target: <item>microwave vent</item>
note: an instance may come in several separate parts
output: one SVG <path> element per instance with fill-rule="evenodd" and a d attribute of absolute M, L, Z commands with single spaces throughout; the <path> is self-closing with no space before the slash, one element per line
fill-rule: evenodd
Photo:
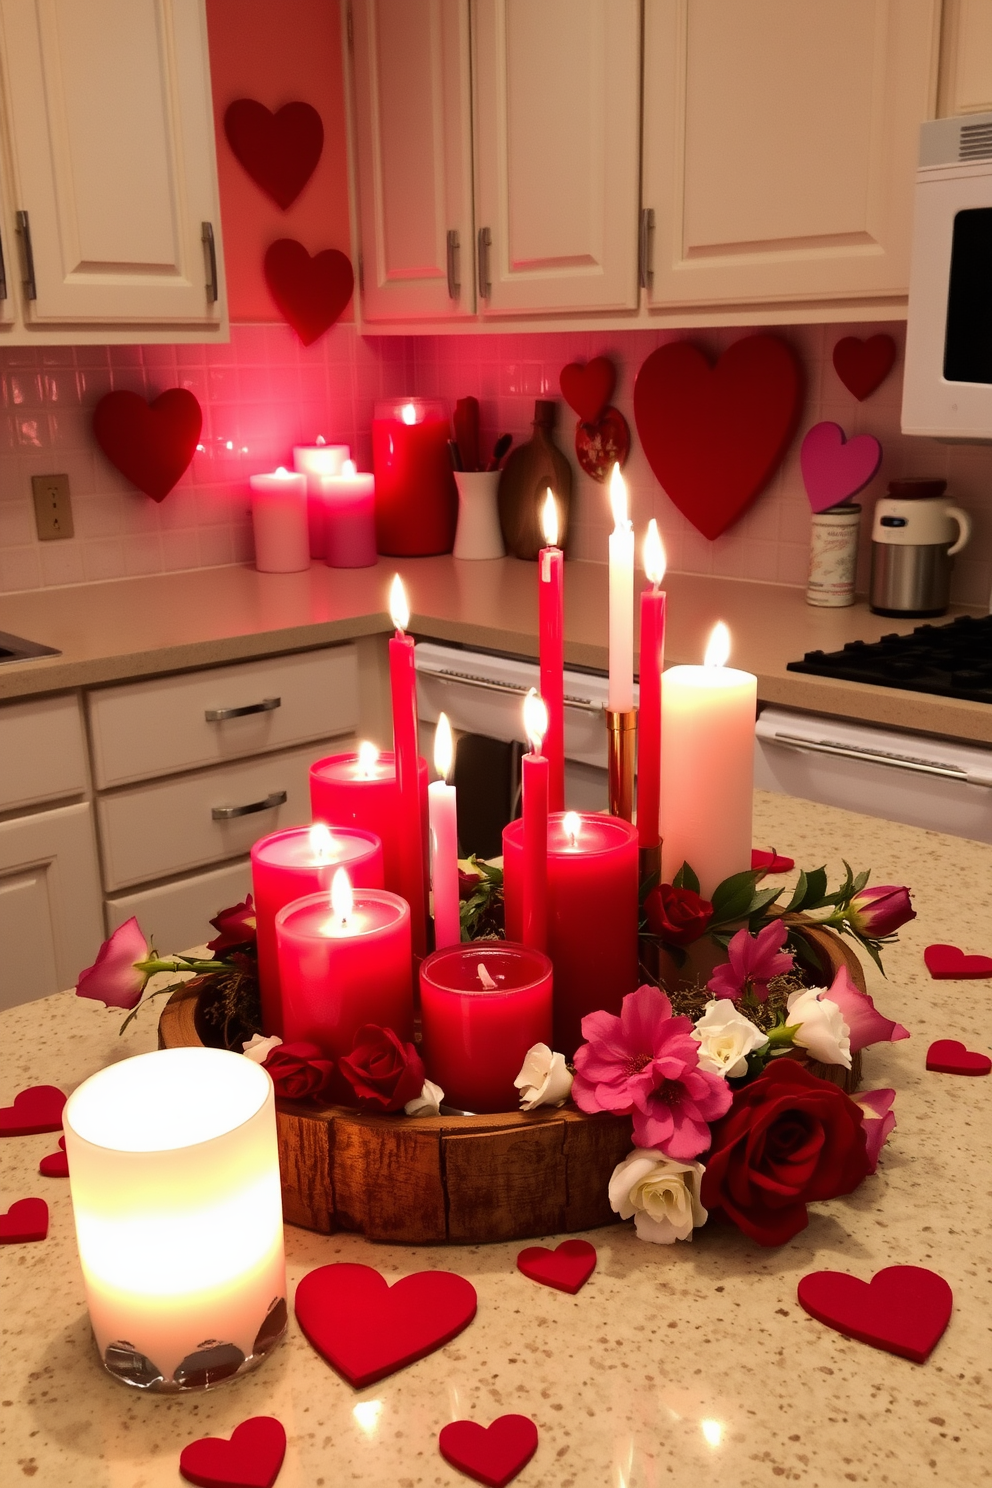
<path fill-rule="evenodd" d="M 992 122 L 983 122 L 962 125 L 960 129 L 958 159 L 962 162 L 992 158 Z"/>

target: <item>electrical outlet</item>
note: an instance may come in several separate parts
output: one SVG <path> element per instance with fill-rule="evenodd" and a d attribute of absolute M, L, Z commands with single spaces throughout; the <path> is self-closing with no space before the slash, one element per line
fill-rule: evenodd
<path fill-rule="evenodd" d="M 38 538 L 43 541 L 73 537 L 74 533 L 69 487 L 69 478 L 67 474 L 33 475 L 32 482 Z"/>

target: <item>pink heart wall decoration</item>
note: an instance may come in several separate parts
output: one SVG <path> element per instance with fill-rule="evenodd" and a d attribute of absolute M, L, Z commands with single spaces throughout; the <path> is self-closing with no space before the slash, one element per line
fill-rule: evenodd
<path fill-rule="evenodd" d="M 847 441 L 841 427 L 832 421 L 824 421 L 812 427 L 803 439 L 800 458 L 801 468 L 809 503 L 814 513 L 821 512 L 852 497 L 868 485 L 878 470 L 883 455 L 879 440 L 870 435 L 860 435 Z"/>

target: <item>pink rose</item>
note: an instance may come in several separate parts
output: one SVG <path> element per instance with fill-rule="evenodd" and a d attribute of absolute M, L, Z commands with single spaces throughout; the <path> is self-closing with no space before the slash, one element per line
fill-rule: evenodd
<path fill-rule="evenodd" d="M 76 995 L 103 1001 L 106 1005 L 131 1010 L 140 1001 L 149 973 L 140 969 L 140 964 L 148 959 L 149 948 L 134 916 L 125 922 L 101 945 L 95 962 L 79 974 L 76 987 Z"/>
<path fill-rule="evenodd" d="M 889 886 L 865 887 L 854 895 L 850 901 L 847 918 L 853 929 L 861 935 L 875 939 L 880 939 L 892 934 L 916 916 L 911 904 L 910 893 L 906 887 Z"/>

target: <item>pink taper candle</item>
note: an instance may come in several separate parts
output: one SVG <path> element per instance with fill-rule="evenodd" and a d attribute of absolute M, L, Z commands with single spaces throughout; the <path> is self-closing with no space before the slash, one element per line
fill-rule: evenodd
<path fill-rule="evenodd" d="M 413 954 L 422 958 L 426 951 L 425 839 L 418 778 L 418 720 L 414 640 L 406 634 L 410 612 L 402 582 L 396 574 L 390 593 L 390 612 L 397 634 L 388 642 L 398 804 L 401 893 L 410 905 Z"/>
<path fill-rule="evenodd" d="M 457 848 L 457 804 L 455 787 L 446 783 L 453 761 L 453 741 L 447 716 L 442 712 L 439 717 L 435 733 L 434 762 L 441 779 L 431 783 L 428 789 L 431 848 L 431 870 L 435 948 L 439 950 L 459 943 L 461 938 Z"/>
<path fill-rule="evenodd" d="M 548 727 L 543 746 L 549 769 L 549 807 L 551 811 L 564 811 L 564 745 L 563 552 L 558 546 L 558 510 L 552 491 L 548 488 L 542 514 L 542 525 L 546 546 L 540 550 L 538 558 L 539 584 L 539 624 L 540 690 L 548 711 Z"/>
<path fill-rule="evenodd" d="M 665 553 L 655 520 L 651 519 L 644 545 L 644 570 L 651 586 L 643 590 L 640 597 L 640 626 L 637 785 L 637 824 L 640 849 L 657 848 L 660 840 L 661 702 L 661 676 L 664 664 L 664 644 L 667 596 L 659 587 L 665 572 Z"/>
<path fill-rule="evenodd" d="M 541 697 L 531 688 L 524 702 L 524 725 L 532 750 L 522 759 L 522 804 L 524 847 L 522 917 L 521 939 L 523 943 L 542 951 L 546 950 L 548 914 L 547 901 L 547 862 L 549 775 L 548 760 L 541 752 L 548 721 L 547 709 Z"/>

